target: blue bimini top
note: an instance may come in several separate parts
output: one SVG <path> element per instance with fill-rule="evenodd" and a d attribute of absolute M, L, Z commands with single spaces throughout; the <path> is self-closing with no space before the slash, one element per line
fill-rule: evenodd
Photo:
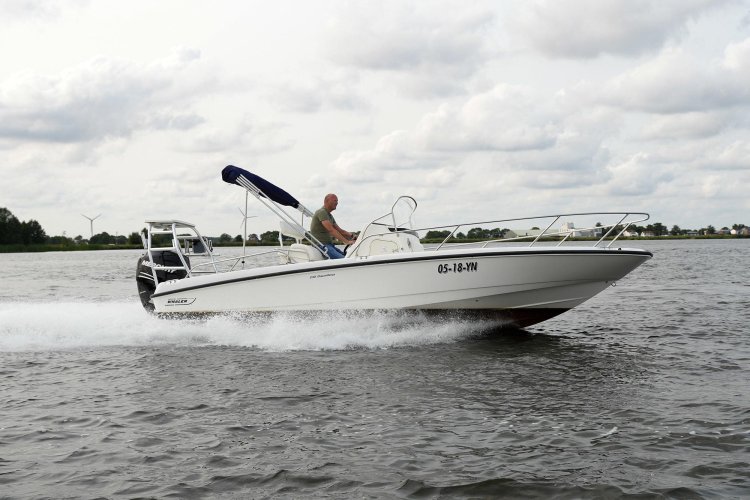
<path fill-rule="evenodd" d="M 264 179 L 241 168 L 231 165 L 227 165 L 222 171 L 222 178 L 225 182 L 242 186 L 237 180 L 240 175 L 258 188 L 263 196 L 279 204 L 292 207 L 296 209 L 300 207 L 300 202 L 289 193 Z"/>

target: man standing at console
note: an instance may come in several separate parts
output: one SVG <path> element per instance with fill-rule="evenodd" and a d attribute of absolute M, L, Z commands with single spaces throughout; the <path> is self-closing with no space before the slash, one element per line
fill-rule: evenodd
<path fill-rule="evenodd" d="M 353 234 L 339 227 L 331 213 L 336 209 L 339 200 L 335 194 L 327 194 L 324 199 L 323 206 L 315 212 L 312 218 L 310 229 L 311 234 L 323 244 L 324 250 L 330 258 L 336 259 L 343 258 L 344 254 L 334 246 L 333 242 L 334 238 L 347 245 L 353 244 L 355 239 Z"/>

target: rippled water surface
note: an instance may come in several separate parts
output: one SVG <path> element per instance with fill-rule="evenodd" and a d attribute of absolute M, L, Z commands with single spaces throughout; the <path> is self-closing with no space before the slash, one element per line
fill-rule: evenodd
<path fill-rule="evenodd" d="M 616 285 L 578 308 L 525 331 L 503 329 L 490 322 L 446 321 L 381 313 L 367 317 L 336 314 L 306 318 L 229 316 L 190 321 L 163 320 L 148 316 L 138 303 L 133 277 L 138 251 L 0 255 L 4 275 L 0 292 L 0 498 L 124 497 L 231 498 L 242 497 L 445 498 L 750 498 L 750 330 L 747 311 L 750 304 L 750 240 L 644 241 L 636 245 L 654 251 L 654 258 Z"/>

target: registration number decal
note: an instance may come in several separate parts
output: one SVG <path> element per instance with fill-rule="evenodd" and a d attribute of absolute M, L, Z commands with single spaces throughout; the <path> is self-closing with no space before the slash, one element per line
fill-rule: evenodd
<path fill-rule="evenodd" d="M 471 261 L 467 262 L 458 262 L 443 264 L 439 264 L 437 270 L 439 274 L 461 273 L 466 272 L 476 272 L 478 269 L 478 263 L 475 261 Z"/>

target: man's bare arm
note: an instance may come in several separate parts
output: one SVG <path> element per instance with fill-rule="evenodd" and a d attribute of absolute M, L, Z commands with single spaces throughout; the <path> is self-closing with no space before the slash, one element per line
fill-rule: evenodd
<path fill-rule="evenodd" d="M 355 242 L 351 239 L 352 235 L 346 231 L 343 230 L 337 225 L 332 224 L 330 221 L 326 220 L 321 222 L 322 226 L 335 238 L 343 243 L 349 245 Z"/>

